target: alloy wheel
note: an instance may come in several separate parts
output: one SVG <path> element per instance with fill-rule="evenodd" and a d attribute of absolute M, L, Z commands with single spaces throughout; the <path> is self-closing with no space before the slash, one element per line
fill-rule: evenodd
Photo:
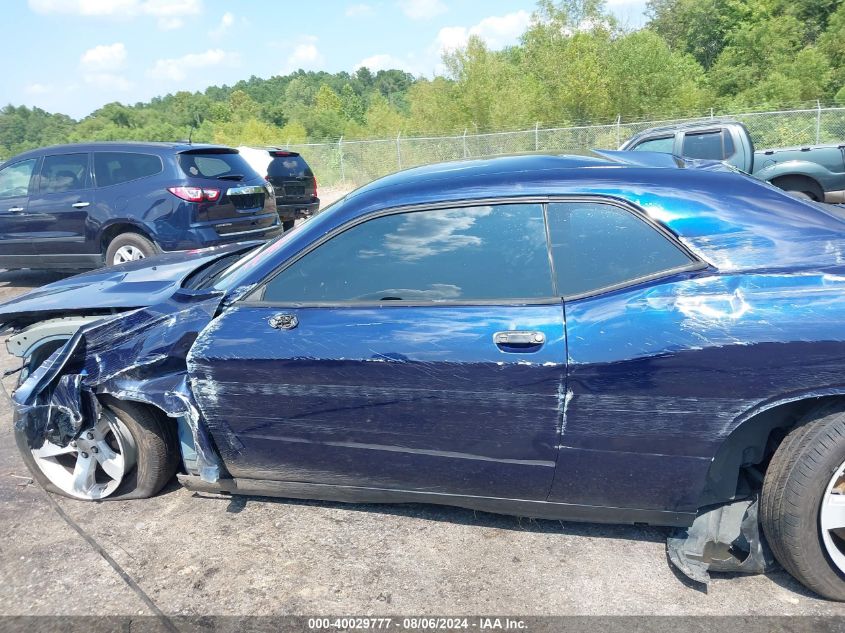
<path fill-rule="evenodd" d="M 845 574 L 845 461 L 837 469 L 827 485 L 821 505 L 819 517 L 823 543 L 828 556 L 841 573 Z"/>
<path fill-rule="evenodd" d="M 119 248 L 118 248 L 114 255 L 112 263 L 114 265 L 122 264 L 127 262 L 140 260 L 145 258 L 143 251 L 139 248 L 132 245 L 125 245 Z"/>
<path fill-rule="evenodd" d="M 70 496 L 87 500 L 103 499 L 111 495 L 119 487 L 125 476 L 136 464 L 136 449 L 133 438 L 124 424 L 110 412 L 103 411 L 96 425 L 83 432 L 78 439 L 64 448 L 46 440 L 40 448 L 31 450 L 36 464 L 52 484 Z"/>

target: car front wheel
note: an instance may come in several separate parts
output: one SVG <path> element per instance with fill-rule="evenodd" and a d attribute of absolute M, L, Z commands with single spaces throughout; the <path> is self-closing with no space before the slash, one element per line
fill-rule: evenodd
<path fill-rule="evenodd" d="M 174 422 L 155 409 L 146 405 L 104 396 L 100 398 L 102 406 L 99 419 L 91 422 L 73 442 L 66 446 L 61 446 L 46 439 L 40 447 L 32 449 L 28 444 L 25 432 L 15 429 L 15 440 L 22 457 L 34 479 L 46 490 L 73 498 L 86 500 L 147 498 L 156 494 L 174 476 L 179 464 L 180 451 Z M 21 373 L 21 381 L 61 344 L 54 342 L 43 346 L 32 355 Z"/>
<path fill-rule="evenodd" d="M 791 575 L 818 594 L 833 600 L 845 601 L 845 405 L 838 403 L 819 409 L 788 435 L 777 450 L 766 472 L 761 503 L 761 516 L 764 532 L 776 558 Z"/>

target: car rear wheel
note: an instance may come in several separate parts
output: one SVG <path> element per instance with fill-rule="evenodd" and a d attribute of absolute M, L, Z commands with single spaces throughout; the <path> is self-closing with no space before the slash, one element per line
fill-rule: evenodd
<path fill-rule="evenodd" d="M 766 473 L 761 502 L 761 518 L 764 531 L 776 558 L 787 571 L 806 586 L 826 598 L 845 602 L 845 404 L 834 404 L 818 410 L 785 438 L 773 457 Z"/>
<path fill-rule="evenodd" d="M 84 429 L 76 441 L 64 447 L 47 440 L 37 449 L 29 447 L 25 432 L 15 429 L 15 440 L 22 457 L 34 479 L 46 490 L 72 498 L 86 500 L 147 498 L 156 494 L 174 475 L 178 467 L 180 453 L 175 425 L 156 410 L 143 404 L 124 401 L 107 396 L 101 398 L 102 408 L 100 418 Z M 22 381 L 62 343 L 53 341 L 34 353 L 21 374 Z"/>
<path fill-rule="evenodd" d="M 117 265 L 150 257 L 156 253 L 156 247 L 150 240 L 136 233 L 124 233 L 117 236 L 109 243 L 106 254 L 106 265 L 109 266 Z"/>
<path fill-rule="evenodd" d="M 282 222 L 283 230 L 284 231 L 288 231 L 294 227 L 295 225 L 295 220 L 286 220 Z"/>

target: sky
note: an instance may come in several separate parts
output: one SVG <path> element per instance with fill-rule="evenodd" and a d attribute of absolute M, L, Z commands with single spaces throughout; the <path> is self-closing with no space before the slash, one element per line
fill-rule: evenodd
<path fill-rule="evenodd" d="M 536 0 L 325 0 L 298 2 L 282 0 L 7 0 L 3 47 L 6 52 L 0 94 L 0 104 L 28 105 L 81 118 L 109 102 L 134 103 L 181 90 L 197 91 L 212 85 L 231 84 L 254 75 L 265 78 L 298 70 L 353 71 L 364 64 L 373 71 L 396 67 L 427 78 L 442 70 L 442 52 L 462 46 L 472 33 L 481 36 L 493 50 L 515 43 L 528 25 Z M 608 8 L 631 29 L 643 25 L 646 0 L 608 0 Z"/>

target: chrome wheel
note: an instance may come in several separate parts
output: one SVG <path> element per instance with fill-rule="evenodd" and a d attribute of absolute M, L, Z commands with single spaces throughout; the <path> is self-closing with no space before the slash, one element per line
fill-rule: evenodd
<path fill-rule="evenodd" d="M 827 554 L 840 572 L 845 573 L 845 462 L 838 467 L 826 488 L 825 494 L 822 500 L 820 512 L 820 522 L 822 538 Z"/>
<path fill-rule="evenodd" d="M 103 411 L 96 425 L 83 432 L 79 438 L 65 448 L 45 440 L 43 446 L 31 451 L 36 465 L 52 484 L 70 496 L 87 500 L 103 499 L 112 494 L 120 485 L 125 475 L 136 465 L 136 449 L 133 438 L 124 424 L 110 412 Z"/>
<path fill-rule="evenodd" d="M 118 248 L 113 257 L 112 265 L 116 265 L 132 261 L 140 260 L 145 258 L 144 252 L 136 246 L 130 245 L 125 245 L 119 248 Z"/>

